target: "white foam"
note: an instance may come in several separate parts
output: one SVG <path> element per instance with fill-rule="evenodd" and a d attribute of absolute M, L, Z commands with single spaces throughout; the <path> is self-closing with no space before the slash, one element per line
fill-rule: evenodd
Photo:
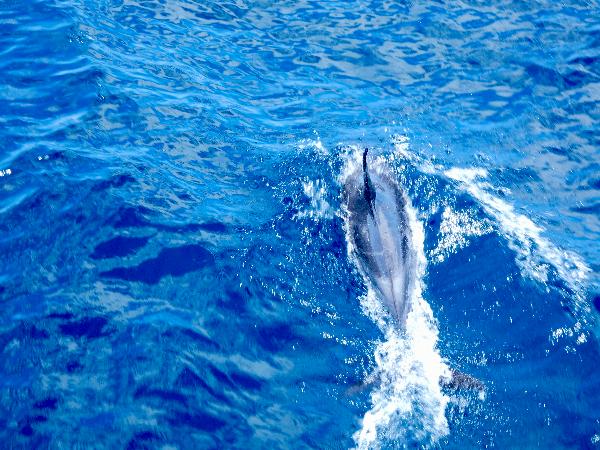
<path fill-rule="evenodd" d="M 364 449 L 379 448 L 393 442 L 401 445 L 417 443 L 421 446 L 433 444 L 449 432 L 445 411 L 449 398 L 442 393 L 439 384 L 441 378 L 449 376 L 448 368 L 436 347 L 438 336 L 438 331 L 429 305 L 421 298 L 417 298 L 407 320 L 406 331 L 401 334 L 383 315 L 388 315 L 371 289 L 361 301 L 364 311 L 378 324 L 387 323 L 383 330 L 385 339 L 377 343 L 375 350 L 375 372 L 379 378 L 371 393 L 371 407 L 363 416 L 361 427 L 353 435 L 357 448 Z"/>
<path fill-rule="evenodd" d="M 412 296 L 413 301 L 404 332 L 400 332 L 392 321 L 390 316 L 371 287 L 361 299 L 362 309 L 381 329 L 385 339 L 377 342 L 374 356 L 378 381 L 371 392 L 371 407 L 362 418 L 361 428 L 353 436 L 358 449 L 380 448 L 388 443 L 430 445 L 449 433 L 448 424 L 445 414 L 448 397 L 443 394 L 440 387 L 440 377 L 449 377 L 449 368 L 437 350 L 438 330 L 431 309 L 421 295 L 423 287 L 422 282 L 426 267 L 426 259 L 423 251 L 424 233 L 413 209 L 408 208 L 415 246 L 419 254 L 417 271 L 418 281 Z M 353 173 L 361 169 L 361 148 L 351 147 L 340 177 L 342 183 Z M 378 170 L 386 161 L 382 156 L 373 161 L 372 170 Z M 353 249 L 349 247 L 349 257 L 354 258 Z"/>
<path fill-rule="evenodd" d="M 475 219 L 469 211 L 454 211 L 449 207 L 445 207 L 442 213 L 439 233 L 440 235 L 437 246 L 429 252 L 432 261 L 438 263 L 443 261 L 451 254 L 468 245 L 471 238 L 481 236 L 490 233 L 493 229 L 491 225 L 488 221 Z"/>
<path fill-rule="evenodd" d="M 314 180 L 306 179 L 302 183 L 304 194 L 309 198 L 310 202 L 308 209 L 300 211 L 297 215 L 297 217 L 309 217 L 315 219 L 329 219 L 334 217 L 334 212 L 327 200 L 328 187 L 325 181 L 320 179 Z"/>
<path fill-rule="evenodd" d="M 399 135 L 397 134 L 392 136 L 391 141 L 394 148 L 394 152 L 392 154 L 394 158 L 400 158 L 412 160 L 414 156 L 409 150 L 409 145 L 410 145 L 408 136 L 403 135 Z"/>
<path fill-rule="evenodd" d="M 301 150 L 305 150 L 307 149 L 312 150 L 316 150 L 319 154 L 324 155 L 329 155 L 329 151 L 323 144 L 319 136 L 317 134 L 315 139 L 302 139 L 298 144 L 298 148 Z"/>
<path fill-rule="evenodd" d="M 508 239 L 510 248 L 517 253 L 517 263 L 524 274 L 543 283 L 548 281 L 550 265 L 558 275 L 577 296 L 578 306 L 582 306 L 582 288 L 587 275 L 591 271 L 579 255 L 573 252 L 560 249 L 543 236 L 544 229 L 525 216 L 516 212 L 512 205 L 490 193 L 492 186 L 484 180 L 487 176 L 487 172 L 483 169 L 453 168 L 444 172 L 446 176 L 458 182 L 460 187 L 478 201 L 489 215 L 493 217 L 503 233 Z"/>

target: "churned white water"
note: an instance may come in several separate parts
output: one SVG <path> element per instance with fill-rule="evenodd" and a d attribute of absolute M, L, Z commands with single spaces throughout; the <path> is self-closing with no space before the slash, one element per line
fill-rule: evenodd
<path fill-rule="evenodd" d="M 434 263 L 438 263 L 442 262 L 451 254 L 467 246 L 472 238 L 478 237 L 493 232 L 493 227 L 489 222 L 475 219 L 469 211 L 455 211 L 447 205 L 441 215 L 441 221 L 439 233 L 439 238 L 437 246 L 429 252 L 430 260 Z"/>

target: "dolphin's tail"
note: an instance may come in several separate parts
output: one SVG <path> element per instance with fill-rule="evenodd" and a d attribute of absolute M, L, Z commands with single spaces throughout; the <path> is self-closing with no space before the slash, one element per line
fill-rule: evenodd
<path fill-rule="evenodd" d="M 483 382 L 476 378 L 470 375 L 453 368 L 450 368 L 451 374 L 450 378 L 440 379 L 440 385 L 445 388 L 453 390 L 475 390 L 481 393 L 485 393 L 485 386 Z"/>
<path fill-rule="evenodd" d="M 365 148 L 363 155 L 363 163 L 364 185 L 364 196 L 366 201 L 369 206 L 369 211 L 372 217 L 374 217 L 374 208 L 375 204 L 376 192 L 373 185 L 368 172 L 367 161 L 368 148 Z"/>

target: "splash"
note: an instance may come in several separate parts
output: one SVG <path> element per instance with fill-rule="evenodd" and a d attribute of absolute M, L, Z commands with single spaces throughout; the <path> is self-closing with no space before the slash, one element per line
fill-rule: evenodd
<path fill-rule="evenodd" d="M 451 254 L 467 246 L 470 238 L 478 237 L 492 232 L 493 228 L 489 222 L 477 220 L 467 211 L 454 211 L 450 207 L 446 207 L 442 213 L 439 233 L 440 237 L 437 246 L 429 253 L 433 262 L 438 263 L 442 262 Z"/>
<path fill-rule="evenodd" d="M 458 182 L 462 189 L 478 200 L 488 214 L 493 217 L 502 232 L 508 239 L 509 246 L 517 255 L 517 263 L 524 274 L 544 284 L 548 282 L 551 266 L 558 275 L 576 295 L 577 307 L 584 306 L 582 292 L 584 282 L 591 271 L 579 255 L 573 252 L 560 249 L 543 236 L 544 229 L 525 216 L 516 212 L 512 205 L 490 193 L 492 186 L 484 180 L 487 176 L 487 172 L 483 169 L 453 168 L 444 172 L 446 176 Z"/>
<path fill-rule="evenodd" d="M 296 217 L 309 217 L 315 219 L 329 219 L 334 216 L 334 212 L 327 200 L 327 196 L 329 191 L 327 184 L 324 180 L 319 179 L 315 180 L 306 179 L 306 180 L 302 182 L 303 191 L 310 201 L 308 208 L 298 213 Z"/>
<path fill-rule="evenodd" d="M 361 428 L 352 435 L 358 449 L 379 448 L 391 443 L 398 443 L 402 445 L 417 444 L 421 446 L 429 446 L 448 434 L 449 430 L 445 412 L 449 398 L 441 392 L 439 382 L 440 378 L 449 376 L 448 368 L 437 349 L 438 331 L 429 305 L 421 298 L 416 298 L 411 312 L 407 320 L 405 333 L 401 333 L 390 324 L 381 328 L 385 338 L 377 343 L 374 356 L 378 378 L 378 384 L 371 393 L 371 407 L 363 416 Z M 387 311 L 382 310 L 380 301 L 370 289 L 361 301 L 363 309 L 376 323 L 387 323 Z"/>
<path fill-rule="evenodd" d="M 428 446 L 433 444 L 449 432 L 445 411 L 449 398 L 442 393 L 439 383 L 441 377 L 449 377 L 449 369 L 437 349 L 438 329 L 430 307 L 422 297 L 422 281 L 426 266 L 426 260 L 423 250 L 424 233 L 413 209 L 409 207 L 409 219 L 418 252 L 417 282 L 414 292 L 412 309 L 408 316 L 405 331 L 399 331 L 374 291 L 370 286 L 366 295 L 361 298 L 362 311 L 377 324 L 385 337 L 376 344 L 374 358 L 376 366 L 375 370 L 378 380 L 371 393 L 371 407 L 362 418 L 361 428 L 354 433 L 353 438 L 358 449 L 378 448 L 396 444 Z M 350 147 L 340 178 L 341 185 L 353 171 L 360 170 L 361 149 Z M 386 162 L 385 158 L 377 157 L 372 166 L 374 170 L 380 170 Z M 348 247 L 350 259 L 354 258 L 353 248 Z"/>
<path fill-rule="evenodd" d="M 323 144 L 319 136 L 315 132 L 316 136 L 314 139 L 302 139 L 298 144 L 299 150 L 304 151 L 308 150 L 315 151 L 319 154 L 327 156 L 330 152 Z"/>

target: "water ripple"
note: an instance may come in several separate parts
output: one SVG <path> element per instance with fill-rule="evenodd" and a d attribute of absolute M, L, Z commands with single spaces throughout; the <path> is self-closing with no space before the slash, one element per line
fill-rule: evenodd
<path fill-rule="evenodd" d="M 437 436 L 434 444 L 450 448 L 521 447 L 586 448 L 599 442 L 597 375 L 600 253 L 598 249 L 600 190 L 597 125 L 600 120 L 600 8 L 598 1 L 386 1 L 206 2 L 175 0 L 39 0 L 0 3 L 0 420 L 0 439 L 10 447 L 175 447 L 179 448 L 350 447 L 362 429 L 382 432 L 391 442 L 365 441 L 376 445 L 427 446 L 419 436 Z M 361 310 L 367 292 L 347 255 L 340 206 L 339 174 L 350 146 L 363 145 L 390 159 L 424 226 L 424 251 L 430 258 L 423 297 L 432 308 L 441 362 L 481 377 L 489 389 L 485 403 L 454 397 L 414 413 L 413 434 L 386 429 L 384 424 L 359 422 L 392 401 L 385 393 L 411 391 L 410 378 L 393 372 L 394 361 L 407 361 L 396 346 L 380 360 L 390 341 Z M 384 361 L 393 381 L 350 397 L 347 389 L 359 383 Z M 486 186 L 451 181 L 458 168 L 485 170 Z M 531 236 L 512 234 L 517 219 L 530 226 Z M 429 405 L 403 397 L 399 405 Z"/>

